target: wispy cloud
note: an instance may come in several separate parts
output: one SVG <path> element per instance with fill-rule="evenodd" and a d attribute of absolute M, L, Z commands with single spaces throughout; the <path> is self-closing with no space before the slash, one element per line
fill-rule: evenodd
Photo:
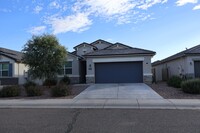
<path fill-rule="evenodd" d="M 147 0 L 149 1 L 139 0 L 80 0 L 74 4 L 73 10 L 76 12 L 80 12 L 83 11 L 87 12 L 91 15 L 93 15 L 103 17 L 107 19 L 105 20 L 117 20 L 117 24 L 119 24 L 130 23 L 132 18 L 135 17 L 136 14 L 138 14 L 138 12 L 136 9 L 146 10 L 156 4 L 162 4 L 167 2 L 167 0 Z"/>
<path fill-rule="evenodd" d="M 41 13 L 39 12 L 43 10 L 43 7 L 40 6 L 36 6 L 34 9 L 34 13 L 39 14 L 37 13 Z"/>
<path fill-rule="evenodd" d="M 27 31 L 30 33 L 34 35 L 44 33 L 45 29 L 46 31 L 46 26 L 35 26 L 37 27 L 32 27 Z"/>
<path fill-rule="evenodd" d="M 182 6 L 186 4 L 190 3 L 194 4 L 198 2 L 198 0 L 178 0 L 176 3 L 177 6 Z"/>
<path fill-rule="evenodd" d="M 128 0 L 84 0 L 83 2 L 84 6 L 88 6 L 88 10 L 92 13 L 96 13 L 100 15 L 110 16 L 118 14 L 124 14 L 135 7 L 136 5 L 136 3 L 132 1 Z"/>
<path fill-rule="evenodd" d="M 200 4 L 198 5 L 197 5 L 192 9 L 195 10 L 200 10 Z"/>
<path fill-rule="evenodd" d="M 139 10 L 140 9 L 146 10 L 156 4 L 161 4 L 159 3 L 163 4 L 167 2 L 169 0 L 149 0 L 141 2 L 141 5 L 138 6 Z"/>
<path fill-rule="evenodd" d="M 54 34 L 64 33 L 69 32 L 81 32 L 87 30 L 91 26 L 94 19 L 97 18 L 101 18 L 107 22 L 112 21 L 116 21 L 116 24 L 124 24 L 137 22 L 150 20 L 152 18 L 152 14 L 144 13 L 147 10 L 153 6 L 157 4 L 163 4 L 167 2 L 169 0 L 74 0 L 71 2 L 67 1 L 54 0 L 50 0 L 50 1 L 46 6 L 48 11 L 49 10 L 54 10 L 54 11 L 50 13 L 51 12 L 46 13 L 47 16 L 42 16 L 45 18 L 44 23 L 46 26 L 50 27 Z M 42 10 L 46 10 L 38 7 L 35 10 L 36 13 L 38 13 Z"/>
<path fill-rule="evenodd" d="M 81 32 L 88 29 L 89 27 L 92 23 L 91 19 L 90 21 L 87 14 L 81 13 L 76 13 L 78 14 L 62 17 L 52 17 L 47 20 L 46 21 L 47 25 L 48 23 L 52 28 L 54 34 L 69 32 L 69 31 L 76 32 Z"/>

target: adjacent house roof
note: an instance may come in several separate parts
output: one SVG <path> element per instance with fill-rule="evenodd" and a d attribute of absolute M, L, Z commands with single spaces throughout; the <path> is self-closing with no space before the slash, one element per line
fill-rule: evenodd
<path fill-rule="evenodd" d="M 20 52 L 8 49 L 4 48 L 1 48 L 0 46 L 0 55 L 2 55 L 12 59 L 16 61 L 17 62 L 21 62 L 23 54 Z"/>
<path fill-rule="evenodd" d="M 145 55 L 155 55 L 155 53 L 156 52 L 147 50 L 136 48 L 130 48 L 128 49 L 105 49 L 92 52 L 84 55 L 85 56 L 99 56 L 114 55 L 140 55 L 138 54 Z"/>
<path fill-rule="evenodd" d="M 200 45 L 198 45 L 189 49 L 187 49 L 176 54 L 171 56 L 159 61 L 157 61 L 151 64 L 154 66 L 164 63 L 177 59 L 183 57 L 190 55 L 200 55 Z"/>

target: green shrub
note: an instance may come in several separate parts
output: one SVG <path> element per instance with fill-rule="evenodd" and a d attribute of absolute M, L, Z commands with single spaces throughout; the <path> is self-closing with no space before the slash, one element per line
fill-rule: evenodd
<path fill-rule="evenodd" d="M 0 97 L 12 97 L 19 96 L 21 92 L 21 88 L 18 86 L 7 86 L 3 87 L 0 91 Z"/>
<path fill-rule="evenodd" d="M 42 91 L 40 87 L 41 86 L 30 86 L 26 88 L 25 89 L 25 90 L 27 94 L 27 96 L 38 96 L 42 95 Z"/>
<path fill-rule="evenodd" d="M 51 89 L 51 94 L 53 97 L 57 97 L 66 96 L 70 94 L 70 91 L 69 86 L 63 85 L 60 85 L 56 86 L 52 88 Z"/>
<path fill-rule="evenodd" d="M 181 86 L 182 79 L 178 76 L 172 76 L 167 82 L 168 86 L 171 86 L 176 88 L 180 88 Z"/>
<path fill-rule="evenodd" d="M 47 79 L 43 82 L 43 86 L 50 86 L 48 87 L 52 86 L 55 86 L 57 84 L 57 80 L 55 79 Z"/>
<path fill-rule="evenodd" d="M 70 83 L 70 78 L 68 76 L 64 76 L 60 81 L 60 82 L 58 83 L 63 84 L 69 85 Z"/>
<path fill-rule="evenodd" d="M 187 93 L 196 94 L 200 94 L 200 79 L 190 79 L 192 80 L 183 81 L 181 85 L 182 91 L 183 89 L 183 92 Z"/>
<path fill-rule="evenodd" d="M 26 89 L 27 88 L 31 86 L 35 86 L 38 85 L 34 82 L 32 81 L 28 81 L 23 85 Z"/>

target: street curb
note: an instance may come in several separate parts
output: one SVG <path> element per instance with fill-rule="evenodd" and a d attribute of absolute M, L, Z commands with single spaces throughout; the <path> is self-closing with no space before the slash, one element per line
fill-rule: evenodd
<path fill-rule="evenodd" d="M 8 109 L 17 108 L 88 108 L 107 109 L 111 108 L 110 109 L 114 108 L 121 109 L 196 109 L 200 110 L 200 100 L 196 99 L 145 99 L 41 99 L 36 99 L 32 100 L 28 99 L 14 99 L 12 100 L 0 100 L 0 109 L 10 108 Z"/>

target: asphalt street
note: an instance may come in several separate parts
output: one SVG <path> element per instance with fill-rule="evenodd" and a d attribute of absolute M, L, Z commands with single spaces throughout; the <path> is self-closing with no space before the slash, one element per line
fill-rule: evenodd
<path fill-rule="evenodd" d="M 0 133 L 200 133 L 200 110 L 157 110 L 121 109 L 0 109 Z"/>

